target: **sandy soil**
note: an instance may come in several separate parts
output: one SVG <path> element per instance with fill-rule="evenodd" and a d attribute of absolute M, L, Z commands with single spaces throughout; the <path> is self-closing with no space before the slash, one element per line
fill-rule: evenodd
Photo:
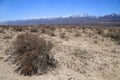
<path fill-rule="evenodd" d="M 20 75 L 15 72 L 14 73 L 15 66 L 9 63 L 10 62 L 5 62 L 5 60 L 7 56 L 5 53 L 5 50 L 11 45 L 17 34 L 25 33 L 23 32 L 25 31 L 20 32 L 12 31 L 11 29 L 7 30 L 4 31 L 4 33 L 0 33 L 0 80 L 120 80 L 120 46 L 118 45 L 113 41 L 109 38 L 101 36 L 102 35 L 97 34 L 93 31 L 88 29 L 87 28 L 85 32 L 82 31 L 82 29 L 76 30 L 78 29 L 66 29 L 62 28 L 60 29 L 56 29 L 54 33 L 55 33 L 55 36 L 51 36 L 51 35 L 44 33 L 36 32 L 33 34 L 40 34 L 40 36 L 44 37 L 48 40 L 52 41 L 54 43 L 54 47 L 51 51 L 54 56 L 54 57 L 58 62 L 58 66 L 53 71 L 49 71 L 47 74 L 41 75 L 26 76 Z M 61 38 L 60 34 L 62 33 L 65 33 L 65 38 Z M 81 34 L 75 37 L 77 31 L 77 33 Z"/>

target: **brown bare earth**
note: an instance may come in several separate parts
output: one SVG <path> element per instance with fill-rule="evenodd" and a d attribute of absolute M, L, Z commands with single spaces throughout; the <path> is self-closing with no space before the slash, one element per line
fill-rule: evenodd
<path fill-rule="evenodd" d="M 120 28 L 116 28 L 94 27 L 89 27 L 73 26 L 69 27 L 64 25 L 60 28 L 57 24 L 57 27 L 41 25 L 41 26 L 24 27 L 20 26 L 15 26 L 13 27 L 7 26 L 0 27 L 0 80 L 120 80 Z M 14 71 L 16 67 L 15 65 L 10 63 L 9 61 L 5 61 L 9 55 L 10 54 L 6 54 L 9 50 L 9 49 L 12 45 L 13 41 L 15 40 L 17 35 L 23 34 L 24 33 L 30 33 L 38 35 L 48 41 L 52 42 L 54 46 L 51 50 L 51 54 L 52 54 L 55 60 L 57 60 L 57 67 L 52 70 L 48 71 L 46 74 L 40 75 L 25 76 L 15 72 Z"/>

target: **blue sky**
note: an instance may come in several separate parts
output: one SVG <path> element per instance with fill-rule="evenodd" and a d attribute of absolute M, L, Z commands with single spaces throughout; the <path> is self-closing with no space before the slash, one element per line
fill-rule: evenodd
<path fill-rule="evenodd" d="M 28 19 L 38 17 L 47 17 L 54 16 L 52 17 L 62 16 L 66 16 L 72 14 L 80 14 L 87 13 L 91 15 L 101 15 L 113 13 L 120 13 L 120 0 L 0 0 L 0 21 L 14 20 L 21 19 Z"/>

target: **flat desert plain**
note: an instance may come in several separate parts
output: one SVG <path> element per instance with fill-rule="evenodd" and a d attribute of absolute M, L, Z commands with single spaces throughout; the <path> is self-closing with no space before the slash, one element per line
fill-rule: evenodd
<path fill-rule="evenodd" d="M 65 26 L 61 27 L 58 26 L 54 27 L 50 26 L 44 27 L 45 26 L 40 26 L 34 27 L 36 26 L 31 27 L 27 26 L 28 27 L 14 26 L 7 26 L 3 27 L 0 27 L 0 80 L 120 80 L 120 28 L 108 27 L 83 27 L 79 26 L 75 27 L 69 27 Z M 6 53 L 10 46 L 12 46 L 13 41 L 15 40 L 17 35 L 24 34 L 22 33 L 27 33 L 36 34 L 40 36 L 38 37 L 42 37 L 46 40 L 51 41 L 54 45 L 55 46 L 51 49 L 51 53 L 53 56 L 57 61 L 57 67 L 50 71 L 49 71 L 45 74 L 39 75 L 25 76 L 15 72 L 14 70 L 15 70 L 16 65 L 11 64 L 9 61 L 5 61 L 9 55 L 10 54 L 6 54 Z"/>

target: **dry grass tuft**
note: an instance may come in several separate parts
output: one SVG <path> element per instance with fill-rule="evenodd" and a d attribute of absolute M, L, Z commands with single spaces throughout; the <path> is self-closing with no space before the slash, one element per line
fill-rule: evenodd
<path fill-rule="evenodd" d="M 76 51 L 72 54 L 76 57 L 78 57 L 82 59 L 87 58 L 88 53 L 87 50 L 77 49 L 74 50 Z"/>

